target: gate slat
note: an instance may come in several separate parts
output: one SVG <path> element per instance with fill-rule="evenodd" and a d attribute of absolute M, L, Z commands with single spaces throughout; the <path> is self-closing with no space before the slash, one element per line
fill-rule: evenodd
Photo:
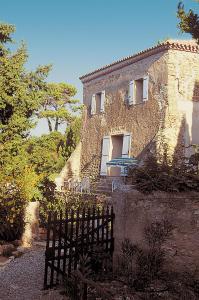
<path fill-rule="evenodd" d="M 82 216 L 81 220 L 82 218 L 81 227 L 81 241 L 80 250 L 80 254 L 83 255 L 84 249 L 84 228 L 85 214 L 85 207 L 84 207 L 82 212 Z"/>
<path fill-rule="evenodd" d="M 91 217 L 90 212 L 90 208 L 88 208 L 87 215 L 86 231 L 86 247 L 87 249 L 89 244 L 90 238 L 89 232 L 90 230 L 90 219 Z"/>
<path fill-rule="evenodd" d="M 52 246 L 52 250 L 56 249 L 55 248 L 56 232 L 57 219 L 57 215 L 56 211 L 53 215 L 53 233 Z M 53 253 L 51 257 L 52 263 L 50 278 L 50 286 L 54 286 L 54 261 L 55 253 Z"/>
<path fill-rule="evenodd" d="M 58 252 L 57 267 L 59 271 L 60 269 L 60 265 L 61 249 L 61 244 L 62 228 L 62 211 L 60 211 L 59 226 L 59 231 L 58 246 Z M 57 283 L 58 285 L 59 279 L 59 272 L 57 272 L 56 284 Z"/>
<path fill-rule="evenodd" d="M 104 250 L 104 225 L 105 227 L 104 221 L 104 217 L 105 213 L 104 208 L 103 206 L 102 213 L 102 222 L 101 220 L 102 224 L 101 233 L 102 247 Z"/>
<path fill-rule="evenodd" d="M 100 223 L 100 211 L 98 206 L 97 213 L 97 246 L 99 243 L 99 237 Z"/>
<path fill-rule="evenodd" d="M 73 242 L 73 231 L 74 227 L 73 229 L 74 219 L 74 210 L 71 210 L 71 215 L 70 230 L 70 238 L 69 253 L 68 269 L 68 275 L 72 274 L 71 273 L 72 265 L 73 261 L 72 257 L 73 245 L 72 240 Z"/>
<path fill-rule="evenodd" d="M 77 269 L 78 255 L 78 244 L 79 228 L 79 220 L 80 222 L 79 214 L 80 212 L 78 207 L 76 216 L 76 220 L 75 223 L 76 221 L 75 240 L 75 254 L 74 263 L 74 267 L 75 271 Z"/>
<path fill-rule="evenodd" d="M 65 274 L 66 270 L 66 266 L 67 250 L 68 250 L 67 247 L 68 230 L 68 210 L 66 210 L 65 213 L 65 227 L 64 242 L 64 251 L 63 266 L 63 271 Z"/>
<path fill-rule="evenodd" d="M 94 233 L 95 223 L 95 215 L 96 209 L 95 211 L 95 206 L 93 206 L 92 213 L 92 223 L 91 238 L 91 252 L 93 249 L 94 241 L 94 237 L 95 231 Z"/>
<path fill-rule="evenodd" d="M 111 253 L 112 254 L 114 250 L 114 245 L 113 230 L 113 223 L 114 219 L 113 206 L 111 206 L 111 247 L 110 245 Z"/>
<path fill-rule="evenodd" d="M 51 221 L 51 213 L 50 211 L 48 215 L 47 236 L 46 248 L 45 259 L 45 266 L 44 281 L 44 288 L 46 289 L 48 286 L 48 261 L 47 252 L 49 248 L 50 235 L 51 225 L 50 227 Z"/>
<path fill-rule="evenodd" d="M 105 238 L 106 243 L 105 248 L 106 246 L 105 250 L 106 248 L 106 253 L 108 253 L 108 249 L 109 243 L 108 244 L 109 236 L 109 221 L 106 225 L 106 240 Z M 106 217 L 110 216 L 109 215 L 109 207 L 107 204 L 106 213 Z"/>

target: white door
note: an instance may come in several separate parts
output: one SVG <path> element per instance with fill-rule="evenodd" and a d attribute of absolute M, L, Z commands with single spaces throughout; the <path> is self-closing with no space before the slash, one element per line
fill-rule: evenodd
<path fill-rule="evenodd" d="M 107 167 L 106 163 L 109 161 L 110 145 L 110 138 L 109 136 L 105 136 L 103 139 L 102 149 L 101 166 L 100 175 L 106 176 L 107 174 Z"/>

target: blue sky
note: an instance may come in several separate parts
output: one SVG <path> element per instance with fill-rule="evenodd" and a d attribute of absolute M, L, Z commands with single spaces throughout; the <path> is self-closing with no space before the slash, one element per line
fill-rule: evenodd
<path fill-rule="evenodd" d="M 82 87 L 79 76 L 123 57 L 130 55 L 153 45 L 159 40 L 167 38 L 189 38 L 189 35 L 180 35 L 177 26 L 176 9 L 178 1 L 174 0 L 77 0 L 0 0 L 0 21 L 16 25 L 15 41 L 23 40 L 27 43 L 29 55 L 29 60 L 26 68 L 33 69 L 38 65 L 53 63 L 53 69 L 49 77 L 49 81 L 65 81 L 76 86 L 78 90 L 78 97 L 82 101 Z M 185 8 L 192 8 L 199 12 L 199 4 L 192 0 L 184 0 Z M 33 133 L 38 134 L 46 131 L 46 125 L 43 121 Z"/>

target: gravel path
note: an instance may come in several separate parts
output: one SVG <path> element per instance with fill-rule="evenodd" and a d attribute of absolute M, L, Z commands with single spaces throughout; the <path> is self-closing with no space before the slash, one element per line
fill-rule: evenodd
<path fill-rule="evenodd" d="M 26 253 L 22 256 L 10 262 L 4 269 L 0 269 L 0 300 L 26 300 L 53 299 L 51 300 L 60 299 L 67 299 L 61 296 L 58 291 L 42 291 L 43 286 L 44 270 L 44 249 L 40 247 L 37 249 L 33 249 Z"/>

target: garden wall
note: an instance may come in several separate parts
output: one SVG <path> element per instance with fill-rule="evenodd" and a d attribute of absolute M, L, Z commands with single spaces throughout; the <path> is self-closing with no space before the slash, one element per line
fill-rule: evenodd
<path fill-rule="evenodd" d="M 119 253 L 122 241 L 127 237 L 133 243 L 146 246 L 143 234 L 144 227 L 154 221 L 158 221 L 167 218 L 174 226 L 171 238 L 166 242 L 164 247 L 166 251 L 167 267 L 173 270 L 195 270 L 196 266 L 199 266 L 199 193 L 187 194 L 178 194 L 156 193 L 152 195 L 145 195 L 136 191 L 120 192 L 118 191 L 113 194 L 113 203 L 115 214 L 116 215 L 114 228 L 115 246 L 115 257 Z"/>

